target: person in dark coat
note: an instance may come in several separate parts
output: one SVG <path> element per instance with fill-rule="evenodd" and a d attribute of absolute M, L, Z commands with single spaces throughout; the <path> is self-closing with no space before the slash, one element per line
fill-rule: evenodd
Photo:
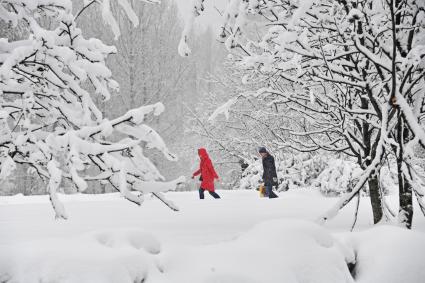
<path fill-rule="evenodd" d="M 207 190 L 211 196 L 212 196 L 216 199 L 221 197 L 215 192 L 214 184 L 214 180 L 219 178 L 214 168 L 211 160 L 205 148 L 198 149 L 198 154 L 200 158 L 200 167 L 197 171 L 192 174 L 192 180 L 195 176 L 200 175 L 201 185 L 199 189 L 199 195 L 200 199 L 204 199 L 204 191 Z"/>
<path fill-rule="evenodd" d="M 263 170 L 263 180 L 266 191 L 266 195 L 270 198 L 277 198 L 278 196 L 273 192 L 272 188 L 273 186 L 277 186 L 277 175 L 274 157 L 269 153 L 265 147 L 260 147 L 258 151 L 262 158 Z"/>

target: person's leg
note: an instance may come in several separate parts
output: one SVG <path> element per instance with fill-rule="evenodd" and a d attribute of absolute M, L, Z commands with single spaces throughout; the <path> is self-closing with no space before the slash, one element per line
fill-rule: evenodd
<path fill-rule="evenodd" d="M 204 199 L 204 189 L 200 188 L 199 189 L 199 197 L 200 199 Z"/>
<path fill-rule="evenodd" d="M 272 189 L 272 185 L 267 185 L 266 187 L 266 191 L 268 195 L 269 198 L 277 198 L 278 196 L 274 193 Z"/>
<path fill-rule="evenodd" d="M 265 191 L 264 189 L 265 193 L 265 197 L 269 197 L 270 196 L 271 186 L 272 185 L 265 185 L 267 184 L 264 185 Z"/>
<path fill-rule="evenodd" d="M 214 197 L 215 199 L 219 199 L 221 197 L 214 191 L 209 191 L 210 195 Z"/>

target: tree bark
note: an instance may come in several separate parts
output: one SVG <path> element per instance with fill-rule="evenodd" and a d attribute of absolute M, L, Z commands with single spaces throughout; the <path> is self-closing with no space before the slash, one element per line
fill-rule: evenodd
<path fill-rule="evenodd" d="M 382 198 L 381 192 L 378 172 L 374 172 L 368 179 L 369 193 L 373 215 L 374 220 L 374 224 L 378 223 L 382 219 L 383 215 L 383 211 Z M 363 121 L 361 131 L 362 129 L 363 141 L 365 147 L 364 154 L 365 157 L 372 157 L 365 160 L 365 165 L 368 166 L 371 164 L 371 160 L 375 157 L 376 153 L 376 148 L 372 146 L 372 134 L 369 123 L 367 121 Z M 361 108 L 366 110 L 369 109 L 369 101 L 365 98 L 361 98 Z"/>
<path fill-rule="evenodd" d="M 413 217 L 413 212 L 412 191 L 412 186 L 408 178 L 407 179 L 402 170 L 401 166 L 403 166 L 402 161 L 397 160 L 398 175 L 399 187 L 399 210 L 398 219 L 399 223 L 409 229 L 411 229 Z"/>
<path fill-rule="evenodd" d="M 399 145 L 399 149 L 396 155 L 397 157 L 398 184 L 399 188 L 399 207 L 398 222 L 402 225 L 409 229 L 412 227 L 413 214 L 412 186 L 409 180 L 411 180 L 411 176 L 409 165 L 404 162 L 404 146 L 409 140 L 409 131 L 404 122 L 403 116 L 399 113 L 397 129 L 397 137 L 396 139 Z M 403 166 L 406 168 L 403 171 Z M 408 173 L 410 176 L 406 176 Z"/>
<path fill-rule="evenodd" d="M 369 189 L 369 193 L 371 202 L 372 210 L 373 212 L 374 224 L 376 224 L 380 221 L 381 221 L 383 215 L 382 198 L 381 191 L 379 185 L 378 175 L 377 174 L 373 174 L 368 180 Z"/>

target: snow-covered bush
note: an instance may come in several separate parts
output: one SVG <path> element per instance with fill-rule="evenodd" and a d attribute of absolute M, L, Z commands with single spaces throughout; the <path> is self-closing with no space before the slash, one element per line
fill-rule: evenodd
<path fill-rule="evenodd" d="M 320 173 L 324 170 L 327 165 L 328 156 L 321 155 L 299 154 L 297 155 L 291 155 L 291 157 L 277 164 L 278 172 L 278 178 L 282 184 L 279 187 L 280 190 L 286 190 L 292 188 L 310 186 Z"/>
<path fill-rule="evenodd" d="M 326 167 L 314 181 L 312 185 L 319 188 L 320 192 L 324 195 L 329 196 L 336 196 L 351 192 L 358 181 L 363 171 L 358 164 L 351 160 L 337 159 L 329 159 Z M 380 183 L 383 195 L 390 194 L 397 190 L 397 174 L 395 164 L 391 163 L 389 167 L 387 164 L 380 169 L 379 176 Z M 362 191 L 362 194 L 367 195 L 369 194 L 368 184 L 366 183 Z"/>
<path fill-rule="evenodd" d="M 307 187 L 318 188 L 323 195 L 328 196 L 338 196 L 351 191 L 356 184 L 363 171 L 357 163 L 351 160 L 332 158 L 321 155 L 311 156 L 307 154 L 300 154 L 298 155 L 289 157 L 282 161 L 276 160 L 277 173 L 279 182 L 278 190 L 284 191 L 290 189 L 294 189 L 302 187 Z M 263 169 L 261 160 L 256 160 L 248 166 L 244 172 L 238 186 L 238 189 L 254 189 L 258 188 L 262 181 L 262 177 Z M 383 166 L 380 171 L 379 178 L 383 194 L 389 194 L 397 190 L 397 176 L 395 164 L 391 163 L 390 165 Z M 366 183 L 362 193 L 368 196 L 368 187 Z"/>
<path fill-rule="evenodd" d="M 325 195 L 333 196 L 342 194 L 348 192 L 350 192 L 357 182 L 359 177 L 363 171 L 356 163 L 348 160 L 336 159 L 331 159 L 328 163 L 328 165 L 323 172 L 320 173 L 320 174 L 314 182 L 312 186 L 318 187 L 321 193 Z"/>
<path fill-rule="evenodd" d="M 261 160 L 256 160 L 248 166 L 243 173 L 238 187 L 240 189 L 255 189 L 259 187 L 259 186 L 262 181 L 262 176 L 263 170 Z"/>
<path fill-rule="evenodd" d="M 325 156 L 320 155 L 312 156 L 308 154 L 300 154 L 296 155 L 284 155 L 283 160 L 275 159 L 279 185 L 277 190 L 287 190 L 293 188 L 309 186 L 324 169 L 327 164 Z M 257 159 L 252 162 L 245 170 L 239 183 L 239 189 L 253 189 L 258 188 L 262 180 L 263 169 L 261 160 Z"/>
<path fill-rule="evenodd" d="M 118 90 L 118 84 L 112 78 L 112 74 L 105 64 L 106 57 L 116 52 L 116 47 L 106 45 L 96 38 L 85 39 L 83 33 L 76 25 L 71 0 L 7 0 L 0 3 L 0 19 L 10 24 L 12 29 L 18 26 L 25 29 L 23 38 L 9 41 L 6 37 L 0 40 L 0 178 L 7 178 L 18 164 L 25 164 L 31 167 L 46 184 L 57 218 L 67 218 L 66 214 L 55 193 L 61 188 L 63 179 L 68 179 L 79 192 L 88 188 L 88 181 L 103 181 L 120 191 L 125 198 L 137 204 L 141 204 L 145 193 L 153 193 L 162 200 L 166 202 L 159 192 L 173 189 L 184 179 L 180 178 L 168 183 L 156 182 L 165 180 L 154 165 L 144 154 L 145 149 L 158 149 L 168 160 L 176 160 L 175 156 L 169 152 L 164 142 L 155 130 L 144 123 L 147 115 L 160 115 L 165 107 L 160 103 L 142 106 L 113 119 L 105 119 L 93 100 L 94 95 L 108 101 L 111 95 L 111 90 Z M 101 1 L 103 15 L 110 23 L 114 20 L 110 13 L 108 1 Z M 119 1 L 132 19 L 131 8 L 126 1 Z M 90 176 L 85 173 L 88 168 L 96 168 L 96 173 Z M 140 191 L 139 195 L 131 194 L 130 189 Z"/>

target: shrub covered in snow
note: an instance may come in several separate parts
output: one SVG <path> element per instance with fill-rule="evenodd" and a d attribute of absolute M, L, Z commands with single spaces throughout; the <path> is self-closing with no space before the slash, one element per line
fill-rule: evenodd
<path fill-rule="evenodd" d="M 357 164 L 351 161 L 339 159 L 332 159 L 328 162 L 328 166 L 324 169 L 313 183 L 313 186 L 318 187 L 322 194 L 327 195 L 338 195 L 346 192 L 350 192 L 357 182 L 359 177 L 363 171 Z"/>
<path fill-rule="evenodd" d="M 312 156 L 308 154 L 300 154 L 298 155 L 285 155 L 281 160 L 277 158 L 275 159 L 278 178 L 278 184 L 279 182 L 278 190 L 284 190 L 311 185 L 312 183 L 323 170 L 327 164 L 327 159 L 325 156 L 319 155 Z M 240 189 L 256 189 L 262 181 L 263 168 L 261 160 L 257 159 L 252 162 L 244 171 L 238 187 Z"/>
<path fill-rule="evenodd" d="M 307 154 L 300 154 L 296 156 L 291 156 L 282 161 L 276 160 L 276 164 L 279 183 L 278 190 L 285 190 L 302 187 L 309 187 L 318 188 L 323 195 L 330 196 L 337 196 L 351 191 L 357 182 L 363 171 L 357 163 L 351 160 L 332 158 L 321 155 L 311 156 Z M 262 181 L 262 176 L 263 170 L 261 160 L 255 160 L 244 172 L 238 186 L 239 189 L 254 189 L 258 188 Z M 391 162 L 382 167 L 379 175 L 382 188 L 384 195 L 397 190 L 397 176 L 395 162 Z M 366 183 L 362 193 L 368 195 L 368 188 Z"/>

